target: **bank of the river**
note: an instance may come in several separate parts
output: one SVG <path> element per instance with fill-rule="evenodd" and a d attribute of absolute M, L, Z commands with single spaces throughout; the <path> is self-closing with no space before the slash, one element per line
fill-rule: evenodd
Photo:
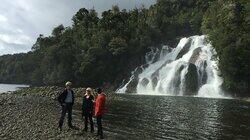
<path fill-rule="evenodd" d="M 36 95 L 46 97 L 48 97 L 54 100 L 58 97 L 58 94 L 64 90 L 64 87 L 52 86 L 44 86 L 40 87 L 32 87 L 22 88 L 22 89 L 11 92 L 9 93 L 13 94 L 25 96 L 28 95 Z M 87 88 L 79 87 L 77 88 L 73 88 L 73 89 L 75 93 L 76 102 L 81 103 L 81 100 L 84 94 L 85 94 L 85 89 Z M 105 89 L 105 92 L 109 95 L 109 99 L 112 99 L 115 95 L 113 91 L 109 89 Z M 97 95 L 94 91 L 94 96 L 98 96 Z"/>
<path fill-rule="evenodd" d="M 73 110 L 73 122 L 76 127 L 76 130 L 69 130 L 67 126 L 68 125 L 64 125 L 64 129 L 61 133 L 57 128 L 58 124 L 57 123 L 60 116 L 60 106 L 56 100 L 57 95 L 64 89 L 61 87 L 52 86 L 54 87 L 40 87 L 24 88 L 20 90 L 9 93 L 4 93 L 0 95 L 0 139 L 63 139 L 97 139 L 94 134 L 87 133 L 83 133 L 83 119 L 81 118 L 80 103 L 84 88 L 78 88 L 74 89 L 76 93 L 76 103 Z M 106 137 L 108 135 L 106 132 Z M 111 138 L 113 136 L 108 136 Z M 64 120 L 67 121 L 67 119 Z"/>
<path fill-rule="evenodd" d="M 104 130 L 106 139 L 117 139 L 121 140 L 134 139 L 202 139 L 250 139 L 250 115 L 249 111 L 250 107 L 249 103 L 242 100 L 215 99 L 171 96 L 155 96 L 120 94 L 110 94 L 110 92 L 106 92 L 108 97 L 107 104 L 108 111 L 104 119 Z M 56 100 L 58 93 L 62 91 L 63 87 L 34 87 L 21 89 L 12 93 L 0 94 L 0 139 L 98 139 L 90 133 L 83 133 L 83 121 L 81 117 L 81 100 L 84 88 L 75 88 L 76 96 L 76 103 L 73 109 L 73 122 L 77 129 L 69 131 L 67 125 L 64 125 L 64 129 L 61 133 L 57 128 L 57 124 L 60 113 L 60 106 Z"/>

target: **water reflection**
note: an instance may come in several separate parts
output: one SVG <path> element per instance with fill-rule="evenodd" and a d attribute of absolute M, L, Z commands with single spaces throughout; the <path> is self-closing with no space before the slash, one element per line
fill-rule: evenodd
<path fill-rule="evenodd" d="M 141 138 L 148 139 L 228 139 L 232 138 L 239 139 L 246 139 L 250 138 L 250 113 L 249 109 L 250 103 L 242 102 L 235 100 L 213 99 L 186 97 L 151 96 L 135 95 L 120 95 L 117 99 L 109 104 L 109 110 L 104 123 L 107 125 L 106 130 L 108 133 L 112 133 L 114 139 L 143 139 Z"/>
<path fill-rule="evenodd" d="M 28 85 L 24 85 L 12 84 L 0 84 L 0 93 L 2 93 L 11 91 L 15 91 L 19 89 L 19 88 L 30 87 Z"/>

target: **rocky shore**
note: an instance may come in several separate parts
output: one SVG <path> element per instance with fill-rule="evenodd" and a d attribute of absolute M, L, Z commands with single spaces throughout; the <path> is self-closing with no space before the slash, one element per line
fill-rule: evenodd
<path fill-rule="evenodd" d="M 83 120 L 81 117 L 81 100 L 84 93 L 84 88 L 75 88 L 74 90 L 76 93 L 76 102 L 73 108 L 73 124 L 75 127 L 75 129 L 69 129 L 67 126 L 67 120 L 66 118 L 63 128 L 63 132 L 57 129 L 58 124 L 58 120 L 60 116 L 60 112 L 61 108 L 56 99 L 57 95 L 64 89 L 61 87 L 51 86 L 53 87 L 38 87 L 24 88 L 18 91 L 8 93 L 0 94 L 0 140 L 19 139 L 66 139 L 93 140 L 98 139 L 95 135 L 88 132 L 83 132 Z M 107 106 L 109 109 L 114 108 L 108 112 L 104 121 L 104 129 L 105 139 L 131 139 L 136 139 L 134 136 L 138 137 L 138 139 L 144 138 L 144 131 L 148 132 L 149 127 L 148 120 L 149 118 L 146 117 L 145 121 L 138 119 L 134 118 L 131 120 L 136 120 L 135 122 L 139 121 L 138 127 L 140 123 L 146 124 L 148 126 L 145 126 L 143 132 L 134 131 L 127 123 L 123 121 L 123 118 L 130 117 L 130 116 L 123 112 L 129 112 L 134 106 L 130 104 L 126 104 L 126 98 L 122 98 L 105 90 L 108 98 L 107 102 Z M 141 109 L 145 109 L 145 107 L 141 108 L 140 105 L 143 103 L 141 101 L 132 103 L 136 103 L 137 111 L 141 111 Z M 250 102 L 249 98 L 241 99 L 242 100 Z M 122 103 L 122 105 L 117 107 L 115 106 L 119 103 Z M 114 114 L 115 113 L 119 112 L 120 117 Z M 172 101 L 171 98 L 166 98 L 170 101 Z M 150 105 L 154 105 L 155 103 L 150 103 Z M 140 130 L 142 128 L 136 128 Z M 153 128 L 153 132 L 155 132 Z"/>
<path fill-rule="evenodd" d="M 15 92 L 11 93 L 0 94 L 0 139 L 85 139 L 97 139 L 94 134 L 83 132 L 83 120 L 81 117 L 80 102 L 83 94 L 84 88 L 78 88 L 73 90 L 76 92 L 76 103 L 73 109 L 73 125 L 77 128 L 73 129 L 69 129 L 67 126 L 67 119 L 65 119 L 64 128 L 62 132 L 57 129 L 58 124 L 58 120 L 60 116 L 60 106 L 56 100 L 57 95 L 64 89 L 60 87 L 33 87 L 31 88 L 25 88 Z"/>

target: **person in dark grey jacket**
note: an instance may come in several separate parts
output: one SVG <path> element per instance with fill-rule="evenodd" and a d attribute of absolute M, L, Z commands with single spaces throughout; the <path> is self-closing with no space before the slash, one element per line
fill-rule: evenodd
<path fill-rule="evenodd" d="M 59 129 L 62 130 L 62 128 L 65 116 L 66 116 L 66 113 L 68 113 L 68 124 L 69 128 L 73 128 L 72 121 L 72 107 L 74 103 L 74 91 L 70 88 L 72 87 L 72 83 L 71 82 L 67 82 L 66 84 L 66 88 L 65 89 L 58 97 L 58 101 L 61 105 L 62 108 L 61 115 L 59 122 Z"/>

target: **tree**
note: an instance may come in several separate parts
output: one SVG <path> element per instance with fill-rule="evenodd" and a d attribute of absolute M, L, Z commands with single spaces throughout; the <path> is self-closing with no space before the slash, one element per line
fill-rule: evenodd
<path fill-rule="evenodd" d="M 127 44 L 125 39 L 118 37 L 114 38 L 113 37 L 108 45 L 109 49 L 114 56 L 120 55 L 126 52 Z"/>
<path fill-rule="evenodd" d="M 250 37 L 249 32 L 250 28 L 249 21 L 249 8 L 250 2 L 242 0 L 238 1 L 234 0 L 225 1 L 222 0 L 215 2 L 211 5 L 206 14 L 203 21 L 203 27 L 204 32 L 208 34 L 211 41 L 214 47 L 218 54 L 219 60 L 219 65 L 224 81 L 223 87 L 227 90 L 240 94 L 242 96 L 247 96 L 249 92 L 250 77 L 250 73 L 248 69 L 250 68 L 250 49 L 249 45 L 250 41 Z"/>
<path fill-rule="evenodd" d="M 52 32 L 52 36 L 56 37 L 56 38 L 60 37 L 65 29 L 63 25 L 62 24 L 54 28 Z"/>
<path fill-rule="evenodd" d="M 156 4 L 147 9 L 143 7 L 133 9 L 129 11 L 119 9 L 119 7 L 114 5 L 112 9 L 103 12 L 100 18 L 94 9 L 89 10 L 82 8 L 72 17 L 73 25 L 65 28 L 62 24 L 54 28 L 51 35 L 46 37 L 42 35 L 38 37 L 36 42 L 33 46 L 31 52 L 25 54 L 5 55 L 0 57 L 0 82 L 6 82 L 51 85 L 62 85 L 66 80 L 70 80 L 79 85 L 100 86 L 105 82 L 110 83 L 116 87 L 124 78 L 129 76 L 130 72 L 136 67 L 145 63 L 145 54 L 152 48 L 156 48 L 163 45 L 175 46 L 180 37 L 207 33 L 218 54 L 220 62 L 220 68 L 222 71 L 222 75 L 225 80 L 224 87 L 231 91 L 248 91 L 249 83 L 249 32 L 249 2 L 245 0 L 217 0 L 157 0 Z"/>

